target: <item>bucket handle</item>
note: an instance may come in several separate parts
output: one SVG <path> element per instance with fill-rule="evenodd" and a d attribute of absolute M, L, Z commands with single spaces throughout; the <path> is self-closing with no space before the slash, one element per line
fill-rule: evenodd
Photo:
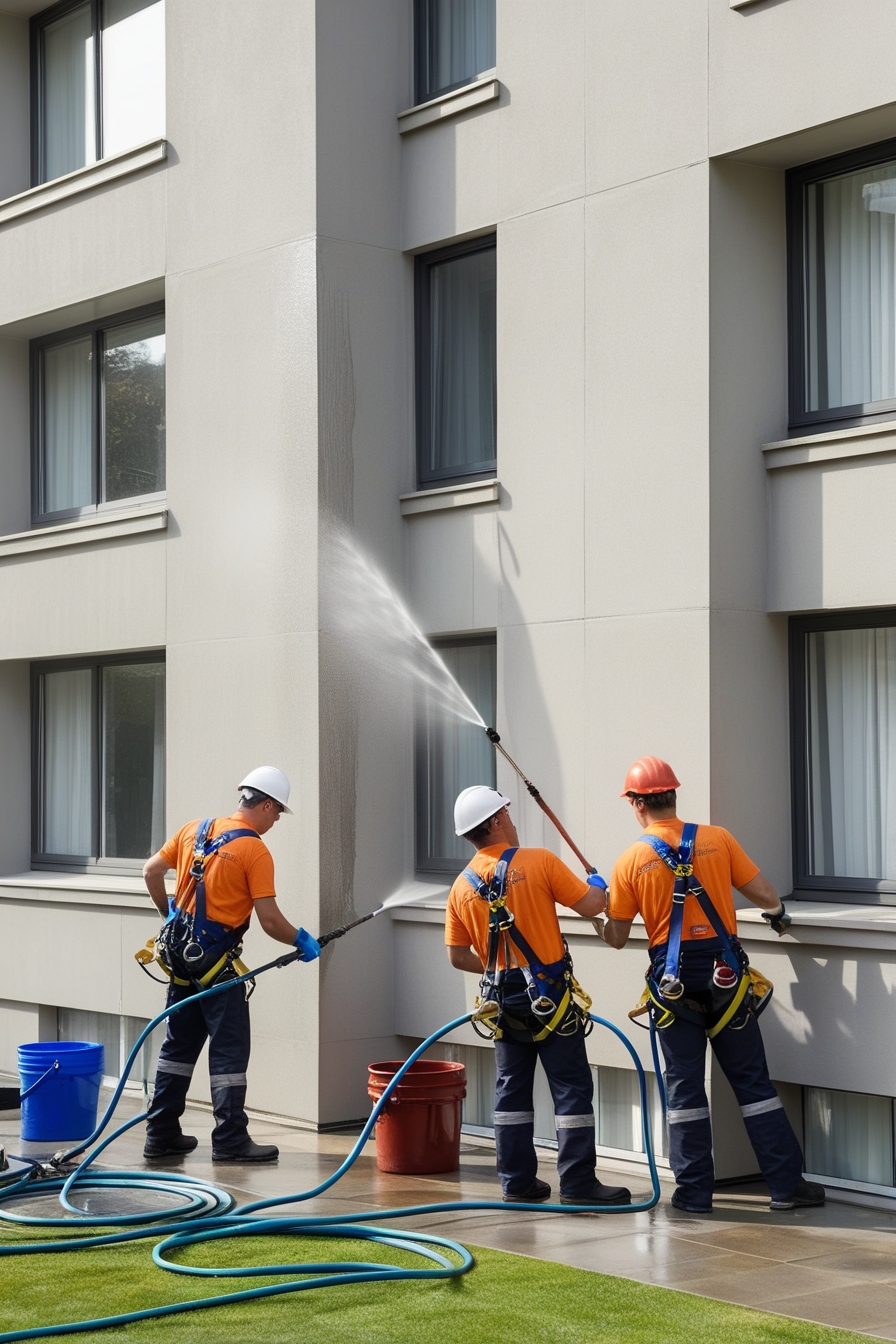
<path fill-rule="evenodd" d="M 53 1063 L 38 1080 L 25 1090 L 20 1093 L 20 1101 L 24 1100 L 39 1088 L 53 1073 L 59 1069 L 59 1061 L 57 1058 Z"/>

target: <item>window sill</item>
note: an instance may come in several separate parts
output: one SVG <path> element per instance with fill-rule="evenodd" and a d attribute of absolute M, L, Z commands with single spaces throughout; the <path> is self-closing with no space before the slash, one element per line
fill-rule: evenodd
<path fill-rule="evenodd" d="M 457 115 L 479 105 L 499 99 L 500 93 L 500 83 L 492 72 L 471 83 L 399 113 L 397 117 L 400 135 L 404 135 L 423 127 Z"/>
<path fill-rule="evenodd" d="M 141 877 L 134 876 L 69 873 L 49 871 L 31 870 L 27 872 L 0 877 L 0 901 L 16 901 L 41 902 L 137 909 L 155 914 Z"/>
<path fill-rule="evenodd" d="M 737 909 L 738 933 L 743 940 L 769 942 L 787 951 L 796 945 L 807 946 L 817 945 L 841 948 L 865 947 L 896 950 L 896 906 L 867 905 L 787 899 L 787 912 L 793 920 L 790 931 L 781 938 L 764 923 L 758 908 Z"/>
<path fill-rule="evenodd" d="M 93 189 L 140 170 L 165 161 L 167 156 L 167 140 L 159 139 L 128 150 L 32 188 L 0 202 L 0 226 L 26 214 L 37 211 Z"/>
<path fill-rule="evenodd" d="M 730 9 L 743 9 L 756 3 L 758 3 L 758 0 L 730 0 Z"/>
<path fill-rule="evenodd" d="M 483 481 L 476 481 L 450 486 L 427 489 L 399 496 L 400 509 L 403 516 L 467 507 L 498 502 L 500 487 L 498 479 Z"/>
<path fill-rule="evenodd" d="M 119 511 L 99 513 L 67 522 L 0 537 L 0 561 L 8 557 L 98 542 L 142 533 L 167 530 L 168 519 L 167 504 L 156 504 Z"/>
<path fill-rule="evenodd" d="M 896 452 L 896 420 L 892 420 L 769 443 L 762 445 L 766 469 L 770 471 L 787 467 L 808 466 L 818 463 L 843 461 L 855 458 Z"/>

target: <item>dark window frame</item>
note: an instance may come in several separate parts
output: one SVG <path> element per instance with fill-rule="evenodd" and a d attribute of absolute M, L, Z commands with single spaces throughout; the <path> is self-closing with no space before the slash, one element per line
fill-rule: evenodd
<path fill-rule="evenodd" d="M 811 874 L 809 870 L 809 735 L 807 661 L 807 638 L 810 634 L 835 630 L 856 630 L 896 626 L 896 607 L 807 615 L 790 617 L 789 625 L 792 838 L 794 898 L 814 901 L 861 904 L 896 905 L 896 880 L 842 877 Z"/>
<path fill-rule="evenodd" d="M 430 859 L 423 863 L 418 849 L 419 829 L 419 786 L 424 758 L 422 735 L 420 731 L 420 720 L 415 718 L 414 749 L 414 812 L 414 872 L 425 879 L 436 877 L 444 879 L 449 874 L 454 879 L 465 865 L 454 860 Z M 432 636 L 428 641 L 437 652 L 442 648 L 479 647 L 495 647 L 497 665 L 497 631 L 486 631 L 467 634 Z"/>
<path fill-rule="evenodd" d="M 166 315 L 164 301 L 132 309 L 37 337 L 30 342 L 31 436 L 31 470 L 32 526 L 39 526 L 134 506 L 138 502 L 150 502 L 166 499 L 166 489 L 109 501 L 102 500 L 105 465 L 105 427 L 103 413 L 103 339 L 106 332 L 134 321 Z M 94 503 L 71 509 L 51 511 L 41 510 L 45 461 L 43 434 L 42 355 L 46 349 L 65 344 L 85 335 L 93 336 L 92 383 L 91 395 L 92 413 L 93 487 Z"/>
<path fill-rule="evenodd" d="M 105 667 L 128 665 L 167 664 L 166 651 L 159 649 L 140 652 L 44 660 L 33 662 L 30 669 L 31 756 L 32 774 L 31 801 L 31 868 L 37 870 L 116 873 L 130 875 L 141 871 L 145 860 L 101 856 L 103 800 L 102 796 L 103 725 L 102 718 L 102 671 Z M 92 673 L 91 702 L 93 755 L 91 773 L 91 830 L 95 854 L 85 856 L 52 854 L 41 851 L 40 844 L 43 821 L 43 722 L 42 677 L 47 673 L 90 669 Z"/>
<path fill-rule="evenodd" d="M 493 231 L 488 234 L 417 255 L 415 259 L 415 382 L 416 408 L 416 476 L 418 489 L 434 488 L 495 477 L 497 470 L 497 457 L 460 471 L 445 470 L 433 473 L 424 470 L 423 459 L 425 446 L 429 441 L 432 425 L 431 355 L 432 343 L 432 316 L 430 271 L 433 266 L 479 252 L 493 250 L 497 255 L 497 234 Z"/>
<path fill-rule="evenodd" d="M 54 180 L 43 176 L 45 136 L 42 113 L 44 87 L 42 51 L 43 31 L 45 27 L 75 10 L 85 6 L 85 0 L 58 0 L 60 1 L 30 18 L 31 61 L 31 165 L 32 187 Z M 94 43 L 94 88 L 96 160 L 101 161 L 103 146 L 101 0 L 87 0 L 91 14 L 91 26 Z"/>
<path fill-rule="evenodd" d="M 789 378 L 789 429 L 803 433 L 830 428 L 842 428 L 891 419 L 896 415 L 896 398 L 814 411 L 804 410 L 806 366 L 806 307 L 805 296 L 807 265 L 806 230 L 806 188 L 811 184 L 896 159 L 896 137 L 846 153 L 826 158 L 789 170 L 786 175 L 787 253 Z"/>
<path fill-rule="evenodd" d="M 428 26 L 427 0 L 414 0 L 413 24 L 414 78 L 414 93 L 415 105 L 427 103 L 456 90 L 467 87 L 478 79 L 486 71 L 478 71 L 459 81 L 441 87 L 430 89 L 428 77 L 424 80 L 424 71 L 428 72 L 430 52 Z"/>

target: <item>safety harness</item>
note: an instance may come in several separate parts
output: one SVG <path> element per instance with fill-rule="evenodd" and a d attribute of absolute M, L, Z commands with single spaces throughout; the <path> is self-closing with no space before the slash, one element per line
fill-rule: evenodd
<path fill-rule="evenodd" d="M 207 865 L 222 848 L 237 839 L 246 837 L 257 838 L 257 832 L 247 828 L 233 828 L 209 840 L 215 819 L 208 818 L 197 828 L 189 874 L 191 882 L 179 904 L 170 896 L 168 917 L 160 933 L 134 955 L 150 978 L 158 979 L 147 970 L 150 963 L 157 962 L 172 983 L 183 986 L 194 984 L 206 989 L 224 972 L 232 968 L 240 976 L 249 970 L 239 959 L 242 937 L 249 925 L 248 921 L 234 929 L 207 917 L 205 880 Z M 185 908 L 192 894 L 193 910 Z"/>
<path fill-rule="evenodd" d="M 651 1011 L 658 1030 L 667 1027 L 677 1018 L 703 1025 L 710 1040 L 729 1026 L 743 1005 L 743 1019 L 735 1029 L 742 1028 L 749 1013 L 758 1016 L 770 1001 L 773 989 L 772 983 L 751 967 L 739 940 L 729 934 L 709 895 L 694 875 L 693 854 L 698 827 L 691 822 L 683 826 L 680 846 L 677 852 L 658 836 L 644 834 L 640 840 L 652 848 L 674 876 L 669 932 L 665 955 L 655 960 L 646 974 L 647 987 L 638 1006 L 628 1014 L 631 1019 Z M 721 953 L 710 991 L 700 993 L 702 1001 L 685 997 L 680 975 L 682 934 L 685 903 L 689 894 L 696 898 L 721 945 Z M 719 975 L 720 963 L 728 968 L 729 973 Z"/>
<path fill-rule="evenodd" d="M 508 1034 L 539 1042 L 554 1032 L 572 1036 L 584 1022 L 591 1026 L 588 1016 L 592 1001 L 574 978 L 568 946 L 563 938 L 564 958 L 554 963 L 541 963 L 518 928 L 512 911 L 508 908 L 506 890 L 509 866 L 517 851 L 515 847 L 503 851 L 489 884 L 469 866 L 460 874 L 489 908 L 487 956 L 472 1026 L 485 1039 L 499 1039 Z M 500 952 L 504 965 L 498 966 Z"/>

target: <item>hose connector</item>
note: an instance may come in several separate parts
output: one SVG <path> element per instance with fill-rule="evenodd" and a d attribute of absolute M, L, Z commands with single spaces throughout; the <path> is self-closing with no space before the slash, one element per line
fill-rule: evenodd
<path fill-rule="evenodd" d="M 501 739 L 495 728 L 486 726 L 484 730 L 490 741 L 495 745 L 500 744 Z"/>

